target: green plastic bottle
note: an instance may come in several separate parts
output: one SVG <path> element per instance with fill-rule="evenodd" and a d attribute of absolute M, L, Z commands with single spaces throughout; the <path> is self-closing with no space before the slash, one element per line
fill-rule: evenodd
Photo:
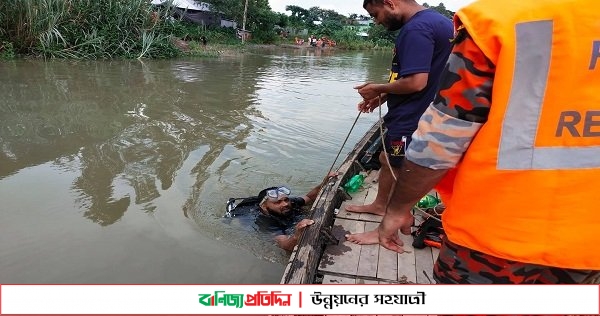
<path fill-rule="evenodd" d="M 432 195 L 429 194 L 425 196 L 417 203 L 417 207 L 426 209 L 427 208 L 433 208 L 438 205 L 441 201 L 439 199 Z"/>
<path fill-rule="evenodd" d="M 358 191 L 361 187 L 364 181 L 365 176 L 361 174 L 357 174 L 352 177 L 344 186 L 344 187 L 348 193 L 353 193 Z"/>

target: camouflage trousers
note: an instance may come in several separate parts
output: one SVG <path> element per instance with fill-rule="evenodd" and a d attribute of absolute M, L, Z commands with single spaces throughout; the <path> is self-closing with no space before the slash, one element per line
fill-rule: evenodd
<path fill-rule="evenodd" d="M 591 275 L 595 275 L 598 271 L 565 269 L 512 261 L 495 257 L 452 243 L 445 238 L 439 253 L 439 257 L 434 266 L 434 278 L 438 284 L 580 284 Z"/>

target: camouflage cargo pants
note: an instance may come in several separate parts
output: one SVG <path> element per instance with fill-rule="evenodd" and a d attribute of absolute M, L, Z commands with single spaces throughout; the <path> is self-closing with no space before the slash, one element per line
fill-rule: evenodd
<path fill-rule="evenodd" d="M 598 271 L 565 269 L 525 263 L 507 260 L 488 255 L 450 242 L 445 238 L 434 268 L 434 279 L 440 284 L 578 284 L 583 282 L 591 276 L 596 275 Z"/>

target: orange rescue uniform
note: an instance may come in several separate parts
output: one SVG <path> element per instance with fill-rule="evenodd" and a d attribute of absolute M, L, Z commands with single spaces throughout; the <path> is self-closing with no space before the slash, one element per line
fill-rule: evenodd
<path fill-rule="evenodd" d="M 597 243 L 600 229 L 600 207 L 596 199 L 600 194 L 600 0 L 577 0 L 513 1 L 481 0 L 462 9 L 455 15 L 455 24 L 464 26 L 485 55 L 496 67 L 489 118 L 475 137 L 457 170 L 452 192 L 443 217 L 445 231 L 452 242 L 496 257 L 523 262 L 565 268 L 600 270 L 600 247 Z M 483 194 L 475 194 L 483 187 L 490 188 Z M 509 12 L 501 16 L 496 12 Z"/>

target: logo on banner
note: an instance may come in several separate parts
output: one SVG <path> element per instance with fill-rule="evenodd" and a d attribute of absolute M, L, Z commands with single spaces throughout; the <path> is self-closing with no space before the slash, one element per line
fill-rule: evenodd
<path fill-rule="evenodd" d="M 290 306 L 291 298 L 292 294 L 285 294 L 280 291 L 259 291 L 255 294 L 229 294 L 224 291 L 216 291 L 212 294 L 198 294 L 199 298 L 199 303 L 204 306 L 226 306 L 238 308 L 241 308 L 245 306 Z"/>

